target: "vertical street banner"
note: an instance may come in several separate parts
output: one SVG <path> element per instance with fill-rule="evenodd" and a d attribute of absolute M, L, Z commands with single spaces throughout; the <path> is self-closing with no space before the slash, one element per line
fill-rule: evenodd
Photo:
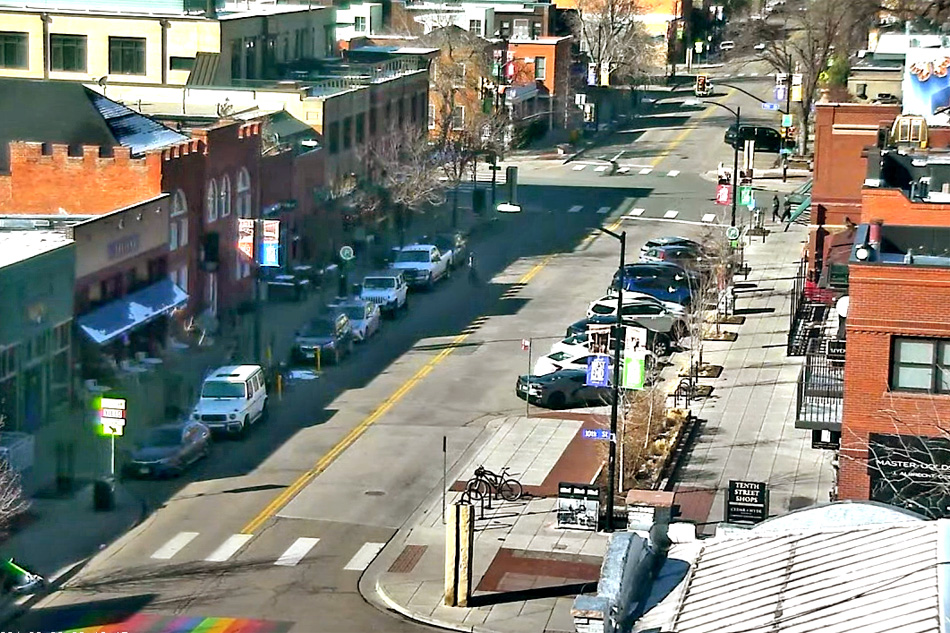
<path fill-rule="evenodd" d="M 721 205 L 731 205 L 731 184 L 721 183 L 717 185 L 716 196 L 716 204 Z"/>
<path fill-rule="evenodd" d="M 586 378 L 585 384 L 589 386 L 602 387 L 609 387 L 610 360 L 608 356 L 604 355 L 593 355 L 588 360 Z"/>
<path fill-rule="evenodd" d="M 803 74 L 797 73 L 792 75 L 791 97 L 790 100 L 794 102 L 802 102 L 803 84 Z"/>
<path fill-rule="evenodd" d="M 241 218 L 238 222 L 239 237 L 238 238 L 238 248 L 248 259 L 253 259 L 254 237 L 254 220 Z"/>
<path fill-rule="evenodd" d="M 260 265 L 267 267 L 279 267 L 279 226 L 280 222 L 277 220 L 264 220 L 262 223 L 263 227 L 261 257 Z"/>
<path fill-rule="evenodd" d="M 622 360 L 621 375 L 621 384 L 622 388 L 630 390 L 641 390 L 644 388 L 646 373 L 646 355 L 645 351 L 633 351 L 625 354 Z"/>

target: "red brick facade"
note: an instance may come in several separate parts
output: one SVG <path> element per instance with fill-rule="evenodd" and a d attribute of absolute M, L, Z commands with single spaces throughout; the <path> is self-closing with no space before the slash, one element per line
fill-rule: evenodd
<path fill-rule="evenodd" d="M 46 145 L 33 142 L 15 142 L 10 144 L 10 175 L 0 175 L 0 214 L 59 214 L 96 215 L 112 211 L 152 197 L 159 193 L 160 171 L 158 161 L 151 158 L 131 158 L 129 148 L 121 146 L 103 150 L 95 146 L 82 146 L 82 155 L 68 156 L 68 146 L 59 144 Z"/>
<path fill-rule="evenodd" d="M 847 348 L 838 491 L 840 499 L 869 499 L 869 478 L 867 469 L 868 433 L 930 436 L 945 436 L 950 413 L 950 396 L 892 391 L 889 386 L 892 343 L 895 336 L 912 336 L 950 338 L 950 316 L 945 308 L 950 302 L 950 269 L 898 265 L 851 265 L 849 273 L 850 304 L 847 321 Z"/>
<path fill-rule="evenodd" d="M 903 191 L 896 189 L 874 188 L 865 188 L 862 192 L 862 199 L 861 222 L 868 223 L 879 220 L 892 225 L 925 226 L 943 227 L 950 226 L 950 204 L 924 203 L 912 203 Z M 857 223 L 856 219 L 851 219 Z"/>

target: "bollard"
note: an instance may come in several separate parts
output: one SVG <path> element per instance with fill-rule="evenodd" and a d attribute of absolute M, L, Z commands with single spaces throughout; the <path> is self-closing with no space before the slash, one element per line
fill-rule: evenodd
<path fill-rule="evenodd" d="M 319 372 L 321 371 L 321 349 L 319 346 L 315 348 L 315 357 L 316 371 Z"/>
<path fill-rule="evenodd" d="M 276 386 L 277 389 L 278 401 L 282 401 L 282 374 L 278 372 Z"/>

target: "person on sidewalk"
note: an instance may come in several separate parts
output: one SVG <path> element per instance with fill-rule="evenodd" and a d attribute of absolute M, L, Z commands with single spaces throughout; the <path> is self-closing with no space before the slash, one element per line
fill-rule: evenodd
<path fill-rule="evenodd" d="M 784 209 L 782 214 L 781 221 L 789 223 L 791 222 L 791 210 L 792 204 L 790 198 L 786 196 L 784 203 Z"/>
<path fill-rule="evenodd" d="M 777 195 L 774 195 L 772 203 L 772 219 L 773 223 L 777 223 L 780 217 L 779 214 L 780 203 Z"/>

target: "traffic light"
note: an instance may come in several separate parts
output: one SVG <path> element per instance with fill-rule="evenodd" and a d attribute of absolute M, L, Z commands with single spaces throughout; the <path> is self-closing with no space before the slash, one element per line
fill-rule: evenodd
<path fill-rule="evenodd" d="M 705 91 L 707 78 L 705 75 L 698 75 L 696 79 L 696 84 L 697 90 L 701 92 Z"/>

